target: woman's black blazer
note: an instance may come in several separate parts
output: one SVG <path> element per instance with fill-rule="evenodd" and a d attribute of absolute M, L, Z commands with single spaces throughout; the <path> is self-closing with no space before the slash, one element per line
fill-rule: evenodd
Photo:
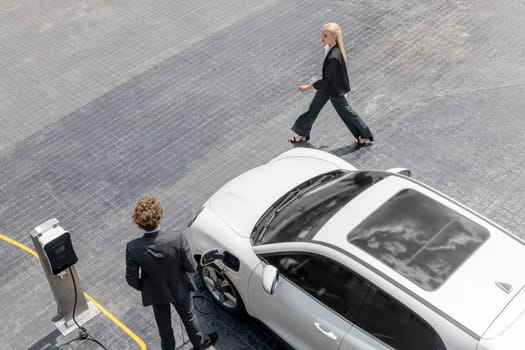
<path fill-rule="evenodd" d="M 319 89 L 325 91 L 328 95 L 335 96 L 340 96 L 350 91 L 350 86 L 345 62 L 338 46 L 334 45 L 330 50 L 326 56 L 323 64 L 322 75 L 322 79 L 316 81 L 313 85 L 315 89 Z"/>

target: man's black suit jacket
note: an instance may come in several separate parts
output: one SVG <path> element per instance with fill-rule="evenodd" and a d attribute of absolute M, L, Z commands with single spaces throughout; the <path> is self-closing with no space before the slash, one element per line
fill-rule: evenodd
<path fill-rule="evenodd" d="M 347 72 L 346 63 L 338 46 L 334 45 L 327 54 L 323 63 L 322 75 L 322 79 L 316 81 L 313 85 L 315 89 L 319 89 L 324 91 L 331 96 L 341 96 L 350 91 L 350 86 Z"/>
<path fill-rule="evenodd" d="M 145 233 L 143 237 L 131 241 L 127 244 L 126 253 L 126 279 L 128 284 L 142 293 L 143 306 L 155 304 L 166 304 L 187 300 L 190 293 L 197 290 L 194 282 L 189 273 L 195 272 L 197 267 L 195 260 L 191 255 L 188 242 L 182 232 L 172 232 L 159 231 L 152 233 Z"/>

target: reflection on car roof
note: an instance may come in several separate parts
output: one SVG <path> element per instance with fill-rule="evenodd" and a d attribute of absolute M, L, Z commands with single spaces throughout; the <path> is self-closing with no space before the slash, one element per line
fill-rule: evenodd
<path fill-rule="evenodd" d="M 371 214 L 349 233 L 347 238 L 349 242 L 370 254 L 402 275 L 425 289 L 430 291 L 439 288 L 490 236 L 488 230 L 451 209 L 413 189 L 402 189 Z"/>

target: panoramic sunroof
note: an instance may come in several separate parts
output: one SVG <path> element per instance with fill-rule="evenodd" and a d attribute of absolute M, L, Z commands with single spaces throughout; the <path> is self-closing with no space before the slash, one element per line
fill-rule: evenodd
<path fill-rule="evenodd" d="M 405 189 L 396 194 L 362 222 L 346 237 L 348 241 L 375 257 L 426 290 L 435 290 L 445 282 L 463 262 L 477 250 L 490 236 L 488 230 L 432 199 L 412 189 Z"/>

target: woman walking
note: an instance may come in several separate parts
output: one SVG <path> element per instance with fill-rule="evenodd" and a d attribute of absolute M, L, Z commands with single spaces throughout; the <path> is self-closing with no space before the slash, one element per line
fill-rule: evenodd
<path fill-rule="evenodd" d="M 321 110 L 328 100 L 330 100 L 336 111 L 355 138 L 356 145 L 364 145 L 369 141 L 373 141 L 373 136 L 368 127 L 355 111 L 353 111 L 348 102 L 345 95 L 350 89 L 346 65 L 346 54 L 344 49 L 341 30 L 339 25 L 335 23 L 328 23 L 323 26 L 321 38 L 322 43 L 325 44 L 325 57 L 322 72 L 322 78 L 312 84 L 302 85 L 298 88 L 302 92 L 306 92 L 312 89 L 316 89 L 316 93 L 309 107 L 308 111 L 298 117 L 292 128 L 296 135 L 288 141 L 294 143 L 307 142 L 310 138 L 310 132 L 314 122 Z"/>

